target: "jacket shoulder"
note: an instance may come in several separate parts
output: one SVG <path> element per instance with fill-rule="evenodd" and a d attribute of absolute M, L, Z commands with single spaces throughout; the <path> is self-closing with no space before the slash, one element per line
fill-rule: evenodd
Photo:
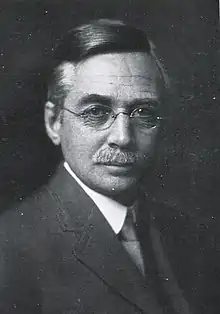
<path fill-rule="evenodd" d="M 14 204 L 8 209 L 0 215 L 0 246 L 1 262 L 5 264 L 8 259 L 12 261 L 17 259 L 21 260 L 25 255 L 28 259 L 37 258 L 38 260 L 37 254 L 40 260 L 40 249 L 45 252 L 45 248 L 53 246 L 54 239 L 53 234 L 57 233 L 59 226 L 56 217 L 55 205 L 52 197 L 47 189 L 44 187 L 20 203 Z"/>
<path fill-rule="evenodd" d="M 154 216 L 156 224 L 159 229 L 163 246 L 171 264 L 174 274 L 187 297 L 199 310 L 198 313 L 206 313 L 219 306 L 219 297 L 217 292 L 220 288 L 220 239 L 219 220 L 217 217 L 207 216 L 186 212 L 182 212 L 177 209 L 162 203 L 154 203 Z"/>

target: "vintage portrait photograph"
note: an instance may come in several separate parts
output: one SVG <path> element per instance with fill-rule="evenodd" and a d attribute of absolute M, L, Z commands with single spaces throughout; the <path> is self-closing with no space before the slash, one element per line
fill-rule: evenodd
<path fill-rule="evenodd" d="M 215 0 L 119 0 L 7 0 L 0 1 L 0 241 L 0 314 L 220 314 L 220 93 L 219 2 Z"/>

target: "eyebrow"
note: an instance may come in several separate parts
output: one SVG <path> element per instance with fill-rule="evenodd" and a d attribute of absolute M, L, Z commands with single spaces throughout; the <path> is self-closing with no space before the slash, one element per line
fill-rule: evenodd
<path fill-rule="evenodd" d="M 109 106 L 113 101 L 114 100 L 110 97 L 97 94 L 90 94 L 81 98 L 78 104 L 80 106 L 86 105 L 92 103 L 99 103 L 104 105 L 108 105 Z"/>
<path fill-rule="evenodd" d="M 150 98 L 141 98 L 139 99 L 135 99 L 131 101 L 131 104 L 133 107 L 138 106 L 143 104 L 147 104 L 150 107 L 154 108 L 159 106 L 160 105 L 160 101 L 156 99 Z"/>
<path fill-rule="evenodd" d="M 114 99 L 111 97 L 98 94 L 90 94 L 82 97 L 79 101 L 78 105 L 80 106 L 84 106 L 88 104 L 95 103 L 99 103 L 104 105 L 109 106 L 113 103 L 115 103 Z M 135 107 L 139 105 L 146 104 L 153 108 L 158 107 L 160 104 L 159 100 L 158 100 L 154 98 L 136 98 L 138 99 L 134 99 L 131 101 L 126 101 L 125 103 L 129 104 L 130 107 Z"/>

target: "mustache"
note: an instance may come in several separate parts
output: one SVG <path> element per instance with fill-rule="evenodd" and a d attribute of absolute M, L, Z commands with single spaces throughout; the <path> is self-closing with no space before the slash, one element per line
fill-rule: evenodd
<path fill-rule="evenodd" d="M 146 156 L 142 157 L 140 153 L 136 152 L 124 151 L 118 149 L 114 149 L 108 148 L 107 149 L 103 149 L 98 151 L 93 157 L 93 162 L 102 164 L 113 165 L 132 164 L 136 163 L 141 160 L 145 159 Z"/>

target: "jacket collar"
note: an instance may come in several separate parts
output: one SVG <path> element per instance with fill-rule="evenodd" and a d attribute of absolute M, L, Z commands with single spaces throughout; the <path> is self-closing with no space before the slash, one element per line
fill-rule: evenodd
<path fill-rule="evenodd" d="M 60 166 L 57 173 L 48 188 L 52 196 L 56 203 L 57 216 L 56 216 L 64 236 L 67 240 L 68 234 L 74 233 L 76 240 L 73 246 L 72 242 L 70 248 L 73 255 L 111 288 L 125 299 L 132 305 L 147 313 L 161 314 L 162 312 L 156 301 L 150 291 L 145 281 L 133 263 L 104 217 L 94 203 L 89 197 L 62 166 Z"/>

